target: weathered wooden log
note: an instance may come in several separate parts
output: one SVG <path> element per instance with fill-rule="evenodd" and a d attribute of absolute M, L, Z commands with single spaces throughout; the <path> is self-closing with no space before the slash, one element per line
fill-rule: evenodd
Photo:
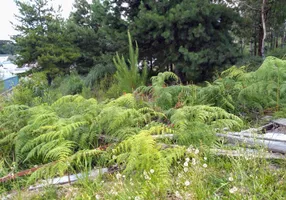
<path fill-rule="evenodd" d="M 278 125 L 281 126 L 285 127 L 286 129 L 286 118 L 279 118 L 281 119 L 272 120 L 273 123 Z"/>
<path fill-rule="evenodd" d="M 284 142 L 274 141 L 270 140 L 258 139 L 254 138 L 246 137 L 235 136 L 230 134 L 222 134 L 219 133 L 215 134 L 219 137 L 221 137 L 226 138 L 228 142 L 235 144 L 242 144 L 247 146 L 248 147 L 255 147 L 260 146 L 260 147 L 268 149 L 269 151 L 281 153 L 286 153 L 286 143 Z"/>
<path fill-rule="evenodd" d="M 243 131 L 244 132 L 230 132 L 226 134 L 235 136 L 251 138 L 266 140 L 282 142 L 286 142 L 286 134 L 284 134 L 272 132 L 267 133 L 263 134 L 259 134 L 247 132 Z"/>
<path fill-rule="evenodd" d="M 92 170 L 86 174 L 82 173 L 81 173 L 60 177 L 44 180 L 39 184 L 34 186 L 30 186 L 29 189 L 29 190 L 33 190 L 38 189 L 45 187 L 49 185 L 59 185 L 70 184 L 75 182 L 82 178 L 86 177 L 95 179 L 94 178 L 101 174 L 108 173 L 110 169 L 106 168 L 102 168 L 100 169 Z"/>
<path fill-rule="evenodd" d="M 159 135 L 152 135 L 152 138 L 155 139 L 165 139 L 165 138 L 169 139 L 173 139 L 174 138 L 174 134 L 163 134 Z"/>
<path fill-rule="evenodd" d="M 20 172 L 18 172 L 14 174 L 11 174 L 13 173 L 7 175 L 7 176 L 0 178 L 0 183 L 5 182 L 7 181 L 17 179 L 15 178 L 20 177 L 28 175 L 34 172 L 43 166 L 38 166 L 40 167 L 35 167 L 30 169 L 24 170 Z"/>
<path fill-rule="evenodd" d="M 253 158 L 257 158 L 272 159 L 276 159 L 285 160 L 286 158 L 286 156 L 282 154 L 278 153 L 261 152 L 253 149 L 235 150 L 214 149 L 213 149 L 211 149 L 211 152 L 216 155 L 219 155 L 233 157 L 238 157 Z"/>

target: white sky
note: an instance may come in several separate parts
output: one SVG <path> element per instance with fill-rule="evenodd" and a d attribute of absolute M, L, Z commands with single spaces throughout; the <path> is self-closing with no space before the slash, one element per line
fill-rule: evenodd
<path fill-rule="evenodd" d="M 16 32 L 13 28 L 10 22 L 15 22 L 14 15 L 15 14 L 17 14 L 18 10 L 14 2 L 14 0 L 0 0 L 0 40 L 7 40 L 11 38 L 9 37 L 17 33 Z M 62 11 L 62 16 L 66 18 L 70 15 L 69 14 L 72 9 L 72 5 L 74 1 L 75 0 L 51 0 L 56 8 L 59 6 L 57 5 L 62 5 L 62 7 L 63 13 Z"/>

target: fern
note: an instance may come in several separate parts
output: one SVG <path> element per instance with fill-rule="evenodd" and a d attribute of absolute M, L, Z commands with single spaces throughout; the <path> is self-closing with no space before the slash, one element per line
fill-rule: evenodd
<path fill-rule="evenodd" d="M 46 164 L 36 171 L 29 177 L 28 184 L 34 183 L 36 181 L 42 178 L 46 179 L 51 177 L 58 176 L 63 176 L 66 172 L 75 171 L 81 168 L 82 163 L 89 162 L 90 159 L 93 158 L 99 159 L 105 153 L 99 150 L 81 150 L 76 153 L 70 156 L 63 159 L 58 160 L 58 161 Z"/>
<path fill-rule="evenodd" d="M 172 123 L 176 129 L 178 133 L 178 142 L 184 144 L 200 144 L 202 143 L 210 145 L 215 141 L 215 130 L 224 128 L 226 127 L 230 129 L 237 129 L 241 128 L 243 124 L 242 120 L 238 117 L 225 111 L 224 109 L 218 107 L 214 107 L 203 105 L 199 105 L 195 106 L 185 106 L 172 112 L 173 114 L 170 119 Z"/>
<path fill-rule="evenodd" d="M 143 62 L 142 71 L 141 75 L 139 72 L 138 63 L 138 58 L 139 52 L 138 47 L 136 42 L 136 44 L 135 50 L 132 44 L 132 41 L 130 33 L 128 31 L 129 52 L 129 58 L 128 64 L 123 56 L 121 57 L 117 54 L 113 61 L 115 65 L 117 70 L 115 74 L 115 77 L 117 81 L 122 92 L 130 92 L 134 91 L 137 87 L 145 84 L 146 83 L 147 75 L 147 67 L 146 62 Z"/>
<path fill-rule="evenodd" d="M 158 75 L 151 78 L 152 82 L 152 86 L 142 86 L 138 88 L 135 92 L 135 94 L 138 94 L 147 98 L 147 100 L 152 103 L 152 106 L 161 108 L 163 110 L 167 110 L 173 107 L 177 106 L 181 107 L 187 103 L 194 102 L 196 97 L 196 86 L 190 86 L 176 85 L 180 83 L 178 76 L 171 72 L 166 72 L 160 73 Z"/>
<path fill-rule="evenodd" d="M 133 136 L 122 142 L 113 150 L 113 156 L 115 160 L 118 164 L 124 168 L 123 173 L 128 177 L 137 178 L 145 180 L 141 182 L 143 190 L 148 186 L 147 190 L 157 191 L 166 194 L 167 190 L 171 183 L 171 177 L 170 171 L 172 164 L 176 162 L 184 156 L 185 151 L 185 147 L 178 147 L 166 150 L 161 149 L 160 145 L 153 139 L 152 134 L 164 134 L 164 132 L 169 132 L 172 130 L 169 130 L 163 126 L 156 126 L 149 129 L 140 131 L 137 135 Z M 151 169 L 154 171 L 154 174 L 149 173 Z M 144 190 L 140 192 L 144 194 Z"/>

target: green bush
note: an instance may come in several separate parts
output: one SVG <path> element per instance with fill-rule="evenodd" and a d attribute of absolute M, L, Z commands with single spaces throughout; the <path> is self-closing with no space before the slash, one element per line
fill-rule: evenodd
<path fill-rule="evenodd" d="M 285 47 L 283 48 L 276 48 L 272 50 L 267 53 L 267 56 L 272 56 L 285 60 L 286 58 L 286 49 Z"/>
<path fill-rule="evenodd" d="M 82 91 L 84 84 L 83 80 L 78 74 L 73 72 L 69 75 L 65 76 L 62 80 L 60 85 L 59 88 L 60 93 L 64 96 L 65 95 L 71 95 L 80 94 Z"/>

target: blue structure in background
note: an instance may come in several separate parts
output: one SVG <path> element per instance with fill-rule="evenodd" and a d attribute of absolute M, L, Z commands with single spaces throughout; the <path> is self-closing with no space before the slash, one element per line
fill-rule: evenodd
<path fill-rule="evenodd" d="M 4 77 L 0 77 L 0 93 L 4 92 L 5 91 L 9 90 L 13 87 L 17 85 L 19 83 L 19 79 L 18 76 L 10 74 L 7 77 L 7 73 L 5 77 L 5 74 Z"/>
<path fill-rule="evenodd" d="M 4 90 L 8 90 L 12 88 L 12 87 L 17 85 L 19 83 L 19 79 L 18 76 L 13 76 L 8 78 L 2 81 L 4 81 Z"/>

